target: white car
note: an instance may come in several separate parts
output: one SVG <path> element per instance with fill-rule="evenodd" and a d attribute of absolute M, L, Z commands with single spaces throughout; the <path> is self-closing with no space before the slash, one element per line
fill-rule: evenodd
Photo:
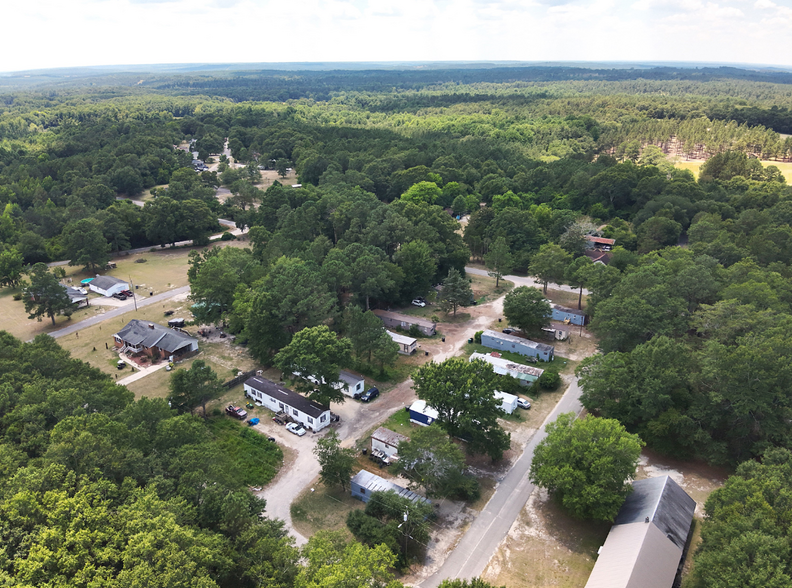
<path fill-rule="evenodd" d="M 287 424 L 286 428 L 289 432 L 293 433 L 300 437 L 306 435 L 306 429 L 299 423 L 293 423 L 295 422 Z"/>
<path fill-rule="evenodd" d="M 419 299 L 413 299 L 411 303 L 416 306 L 421 307 L 425 307 L 426 305 L 427 304 L 423 301 Z"/>
<path fill-rule="evenodd" d="M 531 407 L 531 403 L 527 400 L 522 398 L 518 398 L 517 400 L 517 404 L 520 408 L 525 409 L 530 409 Z"/>

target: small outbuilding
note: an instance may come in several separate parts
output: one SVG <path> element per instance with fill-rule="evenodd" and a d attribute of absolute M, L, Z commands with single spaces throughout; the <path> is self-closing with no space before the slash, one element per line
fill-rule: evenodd
<path fill-rule="evenodd" d="M 336 387 L 341 390 L 344 395 L 353 397 L 357 394 L 362 394 L 365 387 L 365 380 L 363 376 L 346 370 L 341 370 L 339 375 L 340 379 L 340 384 Z"/>
<path fill-rule="evenodd" d="M 330 408 L 320 404 L 261 376 L 254 376 L 245 381 L 243 385 L 245 395 L 250 398 L 257 404 L 275 412 L 284 411 L 294 420 L 300 423 L 306 428 L 316 432 L 330 425 Z"/>
<path fill-rule="evenodd" d="M 554 357 L 554 346 L 549 345 L 491 330 L 484 330 L 481 336 L 481 344 L 489 348 L 499 351 L 506 351 L 530 357 L 534 357 L 547 362 L 552 361 Z"/>
<path fill-rule="evenodd" d="M 585 325 L 587 318 L 585 311 L 561 306 L 556 304 L 551 305 L 552 311 L 551 319 L 555 321 L 559 321 L 580 326 Z"/>
<path fill-rule="evenodd" d="M 670 476 L 663 476 L 633 482 L 633 491 L 626 499 L 599 553 L 597 560 L 585 588 L 672 588 L 683 561 L 683 557 L 688 543 L 696 503 Z"/>
<path fill-rule="evenodd" d="M 143 353 L 151 358 L 157 354 L 161 357 L 183 358 L 194 352 L 198 352 L 198 340 L 180 331 L 173 330 L 158 324 L 132 318 L 126 326 L 113 335 L 115 342 L 115 347 L 121 352 Z"/>
<path fill-rule="evenodd" d="M 439 414 L 437 410 L 427 405 L 427 403 L 423 400 L 416 400 L 409 408 L 410 422 L 424 426 L 429 426 L 438 418 Z"/>
<path fill-rule="evenodd" d="M 479 359 L 492 365 L 494 373 L 501 375 L 508 375 L 518 380 L 523 385 L 527 385 L 533 383 L 543 374 L 544 370 L 540 368 L 517 363 L 500 357 L 497 353 L 493 354 L 482 354 L 477 352 L 470 355 L 469 361 Z"/>
<path fill-rule="evenodd" d="M 507 414 L 512 414 L 518 407 L 517 400 L 518 402 L 518 397 L 514 395 L 507 393 L 499 391 L 494 391 L 494 395 L 497 399 L 501 400 L 501 404 L 500 408 Z"/>
<path fill-rule="evenodd" d="M 89 306 L 89 303 L 86 291 L 81 288 L 76 288 L 69 286 L 64 286 L 66 292 L 70 299 L 73 304 L 79 308 Z"/>
<path fill-rule="evenodd" d="M 408 489 L 406 489 L 392 482 L 365 470 L 361 470 L 351 479 L 351 495 L 367 504 L 372 494 L 376 492 L 382 492 L 393 491 L 401 497 L 406 498 L 412 502 L 422 502 L 432 504 L 426 498 Z"/>
<path fill-rule="evenodd" d="M 614 247 L 615 243 L 614 239 L 605 238 L 592 235 L 585 235 L 586 244 L 587 248 L 597 249 L 605 251 L 610 251 Z"/>
<path fill-rule="evenodd" d="M 407 437 L 389 429 L 380 426 L 371 436 L 371 449 L 383 452 L 389 459 L 398 453 L 398 447 L 401 442 L 409 441 L 409 437 Z"/>
<path fill-rule="evenodd" d="M 421 333 L 426 336 L 432 336 L 436 334 L 436 323 L 426 319 L 394 312 L 376 309 L 371 311 L 382 320 L 386 328 L 397 328 L 408 331 L 411 327 L 416 326 Z"/>
<path fill-rule="evenodd" d="M 386 330 L 386 332 L 391 338 L 395 342 L 399 345 L 399 353 L 405 355 L 410 355 L 417 350 L 417 340 L 414 338 L 406 336 Z"/>
<path fill-rule="evenodd" d="M 107 297 L 114 296 L 112 295 L 130 289 L 127 282 L 111 276 L 97 276 L 88 283 L 88 287 L 92 291 Z"/>

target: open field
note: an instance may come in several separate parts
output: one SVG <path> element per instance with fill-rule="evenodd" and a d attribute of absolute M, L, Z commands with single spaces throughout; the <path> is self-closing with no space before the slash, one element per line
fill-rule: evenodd
<path fill-rule="evenodd" d="M 772 165 L 777 167 L 782 173 L 786 179 L 788 184 L 792 184 L 792 163 L 788 162 L 767 161 L 763 160 L 761 162 L 764 167 Z M 685 169 L 691 171 L 697 179 L 701 166 L 706 162 L 703 160 L 691 160 L 689 161 L 680 161 L 673 164 L 679 169 Z"/>
<path fill-rule="evenodd" d="M 365 503 L 352 497 L 348 488 L 345 492 L 339 487 L 327 488 L 317 479 L 299 495 L 292 504 L 291 509 L 292 524 L 301 535 L 309 537 L 319 530 L 344 530 L 349 540 L 353 538 L 346 525 L 346 519 L 349 512 L 365 508 Z"/>
<path fill-rule="evenodd" d="M 277 181 L 286 186 L 290 186 L 299 182 L 295 170 L 292 169 L 286 176 L 285 178 L 281 178 L 276 170 L 261 170 L 261 180 L 259 183 L 255 184 L 258 189 L 265 190 L 271 186 L 276 181 Z"/>
<path fill-rule="evenodd" d="M 204 249 L 203 248 L 165 249 L 117 257 L 113 259 L 118 267 L 101 273 L 132 282 L 131 288 L 137 287 L 136 294 L 140 297 L 148 297 L 150 292 L 157 294 L 188 285 L 187 275 L 189 251 Z M 55 326 L 47 316 L 40 322 L 28 319 L 22 301 L 13 301 L 13 294 L 20 291 L 2 287 L 0 291 L 0 314 L 3 318 L 1 328 L 24 341 L 34 338 L 38 334 L 54 331 L 84 319 L 104 312 L 106 307 L 94 302 L 105 298 L 94 293 L 89 294 L 89 300 L 92 306 L 76 310 L 70 319 L 64 316 L 57 316 Z M 64 265 L 66 280 L 71 279 L 71 285 L 79 285 L 80 280 L 94 276 L 78 267 Z M 247 243 L 242 241 L 229 241 L 211 245 L 220 246 L 246 247 Z M 137 259 L 146 259 L 146 263 L 136 263 Z"/>

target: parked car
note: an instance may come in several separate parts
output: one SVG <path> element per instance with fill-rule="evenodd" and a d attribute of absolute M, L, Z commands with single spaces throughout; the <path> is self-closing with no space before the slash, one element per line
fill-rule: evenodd
<path fill-rule="evenodd" d="M 413 299 L 411 303 L 416 306 L 421 307 L 425 307 L 426 305 L 427 304 L 423 301 L 419 299 Z"/>
<path fill-rule="evenodd" d="M 517 400 L 517 404 L 519 408 L 526 409 L 530 409 L 531 407 L 531 403 L 527 400 L 522 398 L 518 398 Z"/>
<path fill-rule="evenodd" d="M 242 420 L 246 419 L 248 413 L 244 409 L 231 405 L 225 408 L 226 414 L 235 418 Z"/>
<path fill-rule="evenodd" d="M 338 414 L 331 412 L 330 415 L 330 422 L 338 422 L 340 421 L 340 417 Z"/>
<path fill-rule="evenodd" d="M 306 431 L 304 427 L 299 423 L 290 423 L 285 427 L 288 431 L 300 437 L 305 435 Z"/>
<path fill-rule="evenodd" d="M 282 426 L 286 423 L 285 422 L 282 418 L 278 416 L 275 416 L 271 419 L 277 424 Z"/>
<path fill-rule="evenodd" d="M 111 295 L 113 296 L 112 297 L 117 299 L 120 300 L 126 300 L 127 296 L 125 294 L 121 293 L 115 293 Z"/>
<path fill-rule="evenodd" d="M 369 402 L 375 398 L 379 396 L 379 391 L 377 387 L 372 387 L 363 394 L 358 398 L 363 402 Z"/>
<path fill-rule="evenodd" d="M 134 295 L 134 293 L 130 290 L 123 290 L 121 293 L 125 295 L 127 297 L 133 297 Z"/>

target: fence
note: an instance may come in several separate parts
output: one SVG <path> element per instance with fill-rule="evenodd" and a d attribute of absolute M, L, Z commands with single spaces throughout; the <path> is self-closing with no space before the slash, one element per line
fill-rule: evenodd
<path fill-rule="evenodd" d="M 222 385 L 229 389 L 245 381 L 256 374 L 256 370 L 250 370 L 252 371 L 245 372 L 226 382 Z"/>

